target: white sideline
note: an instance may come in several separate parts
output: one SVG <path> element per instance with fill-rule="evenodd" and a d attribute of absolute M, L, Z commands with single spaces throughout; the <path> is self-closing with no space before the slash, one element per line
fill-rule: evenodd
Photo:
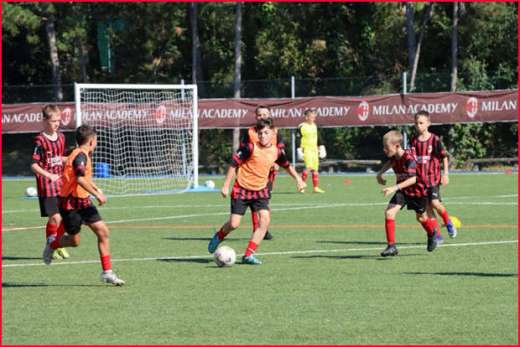
<path fill-rule="evenodd" d="M 175 204 L 153 205 L 146 205 L 138 207 L 141 209 L 150 209 L 173 208 L 189 208 L 212 207 L 228 207 L 230 203 L 226 202 L 227 203 L 205 204 Z M 510 194 L 508 195 L 501 195 L 479 196 L 458 196 L 443 198 L 443 202 L 444 201 L 456 204 L 460 204 L 460 202 L 455 202 L 452 200 L 461 199 L 472 199 L 495 198 L 505 198 L 518 197 L 518 194 Z M 307 203 L 283 203 L 273 203 L 269 205 L 273 207 L 276 206 L 311 206 L 315 204 L 311 202 Z M 20 213 L 35 212 L 39 212 L 39 209 L 19 209 L 17 210 L 3 210 L 2 214 Z M 102 210 L 125 210 L 129 207 L 121 206 L 104 206 Z M 500 204 L 503 202 L 496 202 L 496 204 Z M 363 204 L 362 202 L 357 204 Z M 371 204 L 369 203 L 363 203 L 366 204 Z"/>
<path fill-rule="evenodd" d="M 345 252 L 368 251 L 378 252 L 382 250 L 382 247 L 374 248 L 357 248 L 310 250 L 281 251 L 275 252 L 269 252 L 257 253 L 257 255 L 267 256 L 276 255 L 307 254 L 318 253 L 332 253 Z M 135 258 L 112 259 L 112 262 L 133 262 L 159 260 L 174 260 L 197 259 L 205 259 L 212 258 L 212 255 L 197 255 L 195 256 L 169 256 L 157 257 Z M 504 240 L 502 241 L 495 241 L 475 242 L 465 243 L 443 244 L 437 248 L 452 247 L 481 246 L 492 245 L 517 244 L 519 240 Z M 99 260 L 86 260 L 84 261 L 66 261 L 52 264 L 52 266 L 65 265 L 99 264 Z M 47 266 L 41 262 L 39 263 L 13 264 L 8 264 L 2 265 L 2 268 L 27 267 L 42 266 Z M 425 245 L 414 245 L 412 246 L 399 246 L 399 249 L 424 249 Z"/>
<path fill-rule="evenodd" d="M 229 211 L 224 212 L 220 212 L 196 214 L 177 215 L 160 217 L 138 218 L 133 219 L 111 220 L 106 221 L 107 225 L 134 222 L 158 221 L 165 220 L 173 220 L 178 219 L 199 217 L 216 216 L 225 216 L 229 215 Z M 273 208 L 272 211 L 279 212 L 299 210 L 327 208 L 350 207 L 359 207 L 384 206 L 388 204 L 385 200 L 384 202 L 370 203 L 338 203 L 330 204 L 304 205 L 294 207 L 280 208 Z M 479 202 L 450 202 L 450 205 L 477 205 L 482 206 L 486 205 L 491 206 L 495 205 L 500 206 L 514 206 L 518 204 L 517 202 L 491 202 L 481 201 Z M 10 228 L 2 226 L 2 231 L 18 231 L 39 229 L 43 229 L 44 225 L 43 224 L 39 226 L 17 227 Z"/>

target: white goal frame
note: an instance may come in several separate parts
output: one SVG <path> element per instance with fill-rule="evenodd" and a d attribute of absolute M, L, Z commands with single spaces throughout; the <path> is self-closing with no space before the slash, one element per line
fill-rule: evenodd
<path fill-rule="evenodd" d="M 75 102 L 76 124 L 76 128 L 82 125 L 81 96 L 81 91 L 84 89 L 101 89 L 124 90 L 156 90 L 160 89 L 167 90 L 180 90 L 183 96 L 184 94 L 183 90 L 191 90 L 192 100 L 192 151 L 193 173 L 192 186 L 187 188 L 196 190 L 199 186 L 199 174 L 198 166 L 199 160 L 198 137 L 198 98 L 197 85 L 191 84 L 107 84 L 85 83 L 75 83 Z"/>

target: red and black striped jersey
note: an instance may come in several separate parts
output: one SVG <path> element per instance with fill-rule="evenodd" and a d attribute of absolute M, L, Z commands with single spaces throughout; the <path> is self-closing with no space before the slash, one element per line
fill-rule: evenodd
<path fill-rule="evenodd" d="M 65 138 L 62 133 L 58 133 L 56 140 L 50 140 L 44 133 L 40 133 L 33 139 L 34 147 L 32 158 L 32 162 L 37 164 L 44 170 L 50 173 L 56 174 L 61 176 L 63 169 L 62 155 L 64 155 L 65 145 Z M 61 178 L 54 182 L 43 176 L 36 174 L 36 178 L 38 194 L 41 197 L 54 197 L 59 195 L 62 186 L 62 182 Z"/>
<path fill-rule="evenodd" d="M 413 149 L 406 149 L 403 154 L 400 158 L 396 158 L 395 156 L 390 159 L 392 167 L 396 176 L 396 184 L 400 183 L 412 177 L 417 176 L 417 182 L 413 185 L 402 189 L 402 191 L 405 195 L 413 197 L 421 197 L 426 196 L 426 192 L 424 184 L 421 179 L 417 175 L 417 164 L 415 156 Z"/>
<path fill-rule="evenodd" d="M 417 162 L 417 173 L 421 178 L 427 187 L 435 186 L 440 184 L 441 176 L 440 164 L 442 159 L 448 156 L 439 137 L 431 132 L 431 136 L 427 140 L 423 141 L 419 140 L 418 137 L 414 137 L 411 142 L 411 147 L 415 150 Z"/>

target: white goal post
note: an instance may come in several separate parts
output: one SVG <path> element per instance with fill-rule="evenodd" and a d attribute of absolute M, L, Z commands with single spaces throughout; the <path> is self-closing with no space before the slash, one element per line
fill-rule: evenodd
<path fill-rule="evenodd" d="M 94 126 L 97 132 L 97 146 L 93 154 L 94 173 L 96 177 L 96 184 L 108 195 L 133 195 L 181 192 L 198 187 L 198 124 L 197 119 L 198 109 L 197 86 L 180 84 L 176 85 L 134 84 L 83 84 L 75 83 L 75 106 L 77 127 L 83 124 Z"/>

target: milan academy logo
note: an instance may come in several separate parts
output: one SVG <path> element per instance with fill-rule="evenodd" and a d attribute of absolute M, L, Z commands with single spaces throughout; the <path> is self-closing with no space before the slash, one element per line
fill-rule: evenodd
<path fill-rule="evenodd" d="M 358 105 L 357 110 L 357 114 L 358 118 L 362 121 L 366 121 L 369 115 L 369 104 L 365 101 L 363 101 Z"/>
<path fill-rule="evenodd" d="M 61 123 L 63 126 L 67 126 L 70 122 L 72 118 L 72 111 L 70 107 L 67 107 L 61 111 L 61 116 L 62 114 Z"/>
<path fill-rule="evenodd" d="M 466 102 L 466 106 L 465 106 L 468 117 L 473 118 L 474 118 L 478 111 L 478 99 L 474 97 L 470 97 Z"/>
<path fill-rule="evenodd" d="M 163 105 L 161 105 L 157 107 L 154 113 L 154 117 L 158 125 L 162 125 L 164 122 L 166 118 L 167 111 L 165 106 Z"/>

